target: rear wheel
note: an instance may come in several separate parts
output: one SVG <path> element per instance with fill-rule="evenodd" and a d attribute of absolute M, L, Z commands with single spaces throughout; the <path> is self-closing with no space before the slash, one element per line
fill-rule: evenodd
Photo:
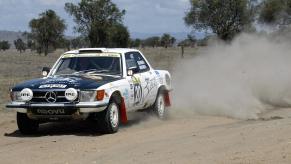
<path fill-rule="evenodd" d="M 17 123 L 19 130 L 22 134 L 35 134 L 38 130 L 39 126 L 39 122 L 35 120 L 33 120 L 29 118 L 28 117 L 26 113 L 19 113 L 18 111 L 17 116 Z"/>
<path fill-rule="evenodd" d="M 111 101 L 106 110 L 105 110 L 101 112 L 97 113 L 97 116 L 96 121 L 98 122 L 98 126 L 99 130 L 101 130 L 102 133 L 110 134 L 115 133 L 118 131 L 119 127 L 120 119 L 119 108 L 118 104 L 114 101 Z"/>
<path fill-rule="evenodd" d="M 154 112 L 157 117 L 161 119 L 165 119 L 167 115 L 167 113 L 165 105 L 164 94 L 160 92 L 159 92 L 156 99 L 155 103 L 153 107 Z"/>

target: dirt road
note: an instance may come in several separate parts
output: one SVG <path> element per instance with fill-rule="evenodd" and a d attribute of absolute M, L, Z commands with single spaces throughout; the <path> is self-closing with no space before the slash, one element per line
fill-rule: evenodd
<path fill-rule="evenodd" d="M 20 135 L 16 126 L 14 113 L 10 112 L 0 112 L 0 163 L 6 164 L 27 163 L 58 163 L 62 164 L 81 163 L 86 163 L 90 164 L 99 163 L 206 163 L 291 163 L 291 109 L 281 109 L 264 114 L 260 120 L 252 120 L 244 121 L 221 117 L 207 116 L 203 116 L 188 114 L 171 114 L 171 118 L 166 121 L 160 121 L 153 118 L 144 117 L 144 113 L 139 113 L 132 117 L 128 125 L 122 126 L 120 130 L 117 134 L 109 135 L 99 135 L 87 129 L 84 123 L 79 124 L 75 123 L 57 123 L 45 125 L 41 127 L 39 135 L 27 137 Z"/>

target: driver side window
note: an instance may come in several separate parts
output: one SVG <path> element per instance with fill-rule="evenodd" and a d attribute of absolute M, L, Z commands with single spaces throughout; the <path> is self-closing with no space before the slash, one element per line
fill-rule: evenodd
<path fill-rule="evenodd" d="M 137 67 L 133 70 L 134 72 L 135 73 L 141 73 L 149 71 L 150 69 L 148 65 L 140 53 L 136 52 L 129 52 L 125 54 L 126 63 L 127 69 L 128 69 L 132 67 Z"/>

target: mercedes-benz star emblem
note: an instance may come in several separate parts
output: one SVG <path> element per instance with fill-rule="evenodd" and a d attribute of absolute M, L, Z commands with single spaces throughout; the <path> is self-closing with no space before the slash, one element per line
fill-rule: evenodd
<path fill-rule="evenodd" d="M 47 92 L 45 95 L 46 101 L 50 103 L 52 103 L 56 102 L 57 98 L 56 93 L 54 92 Z"/>

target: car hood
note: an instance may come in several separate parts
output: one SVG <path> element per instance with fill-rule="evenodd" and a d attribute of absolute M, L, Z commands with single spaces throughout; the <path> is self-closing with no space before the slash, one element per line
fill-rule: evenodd
<path fill-rule="evenodd" d="M 35 79 L 27 81 L 26 81 L 15 86 L 12 90 L 15 91 L 19 91 L 25 88 L 36 89 L 59 89 L 74 88 L 84 90 L 91 89 L 95 89 L 107 83 L 108 83 L 122 79 L 117 77 L 103 76 L 83 76 L 67 75 L 65 76 L 55 76 L 44 78 Z"/>

